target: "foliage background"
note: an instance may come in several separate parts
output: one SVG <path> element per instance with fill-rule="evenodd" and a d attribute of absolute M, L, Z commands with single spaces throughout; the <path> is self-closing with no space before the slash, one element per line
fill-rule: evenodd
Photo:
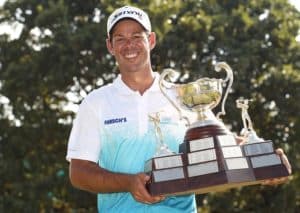
<path fill-rule="evenodd" d="M 83 1 L 79 0 L 17 0 L 7 1 L 0 11 L 0 23 L 7 23 L 13 26 L 16 22 L 23 25 L 20 36 L 13 40 L 6 34 L 0 35 L 0 212 L 96 212 L 96 200 L 95 195 L 75 189 L 70 184 L 68 178 L 68 164 L 65 159 L 67 141 L 77 105 L 91 90 L 110 82 L 115 78 L 118 71 L 113 59 L 108 53 L 105 46 L 107 16 L 116 8 L 125 4 L 136 5 L 148 11 L 158 38 L 158 43 L 152 54 L 153 69 L 160 71 L 167 67 L 172 67 L 182 72 L 182 82 L 194 80 L 202 76 L 216 76 L 211 65 L 216 61 L 225 61 L 233 68 L 235 80 L 226 105 L 227 114 L 224 119 L 225 123 L 231 125 L 231 130 L 238 133 L 242 126 L 239 111 L 235 106 L 235 100 L 241 96 L 253 99 L 249 111 L 258 134 L 263 138 L 272 139 L 277 147 L 282 147 L 288 156 L 293 168 L 293 176 L 287 184 L 274 187 L 266 186 L 251 186 L 219 193 L 213 193 L 197 196 L 199 211 L 206 212 L 300 212 L 299 150 L 300 118 L 300 43 L 295 40 L 300 28 L 300 13 L 285 0 L 155 0 L 151 1 L 141 0 L 124 1 L 98 0 Z"/>

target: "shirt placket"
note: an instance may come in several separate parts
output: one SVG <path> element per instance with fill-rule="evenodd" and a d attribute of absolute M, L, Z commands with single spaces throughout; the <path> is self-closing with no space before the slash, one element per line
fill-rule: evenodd
<path fill-rule="evenodd" d="M 148 101 L 147 94 L 142 95 L 144 96 L 139 96 L 138 101 L 138 111 L 139 131 L 139 135 L 141 136 L 145 134 L 147 132 L 148 128 L 148 115 L 147 108 Z"/>

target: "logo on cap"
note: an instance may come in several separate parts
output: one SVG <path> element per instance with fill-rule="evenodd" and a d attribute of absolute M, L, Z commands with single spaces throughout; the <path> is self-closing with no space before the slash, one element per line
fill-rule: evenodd
<path fill-rule="evenodd" d="M 143 16 L 140 12 L 131 10 L 125 10 L 127 11 L 122 11 L 114 15 L 114 16 L 111 22 L 112 23 L 121 16 L 129 14 L 127 15 L 137 15 L 140 20 L 144 19 L 143 18 Z"/>

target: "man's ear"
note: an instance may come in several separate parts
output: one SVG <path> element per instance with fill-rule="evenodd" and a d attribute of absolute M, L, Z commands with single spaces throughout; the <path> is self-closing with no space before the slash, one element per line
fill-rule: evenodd
<path fill-rule="evenodd" d="M 156 45 L 156 36 L 155 32 L 151 32 L 149 36 L 149 42 L 151 51 L 152 50 L 152 48 L 153 50 Z"/>
<path fill-rule="evenodd" d="M 106 44 L 107 48 L 111 55 L 114 55 L 113 47 L 112 46 L 111 39 L 109 38 L 106 39 Z"/>

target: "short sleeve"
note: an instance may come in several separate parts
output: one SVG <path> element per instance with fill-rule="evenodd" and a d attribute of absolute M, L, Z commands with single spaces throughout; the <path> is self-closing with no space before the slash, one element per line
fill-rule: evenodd
<path fill-rule="evenodd" d="M 78 111 L 75 119 L 73 123 L 72 129 L 69 137 L 66 160 L 70 161 L 72 159 L 79 159 L 86 160 L 94 162 L 98 162 L 99 158 L 99 154 L 101 145 L 100 138 L 100 128 L 99 113 L 97 107 L 91 105 L 91 103 L 86 100 L 84 100 L 81 104 Z"/>

